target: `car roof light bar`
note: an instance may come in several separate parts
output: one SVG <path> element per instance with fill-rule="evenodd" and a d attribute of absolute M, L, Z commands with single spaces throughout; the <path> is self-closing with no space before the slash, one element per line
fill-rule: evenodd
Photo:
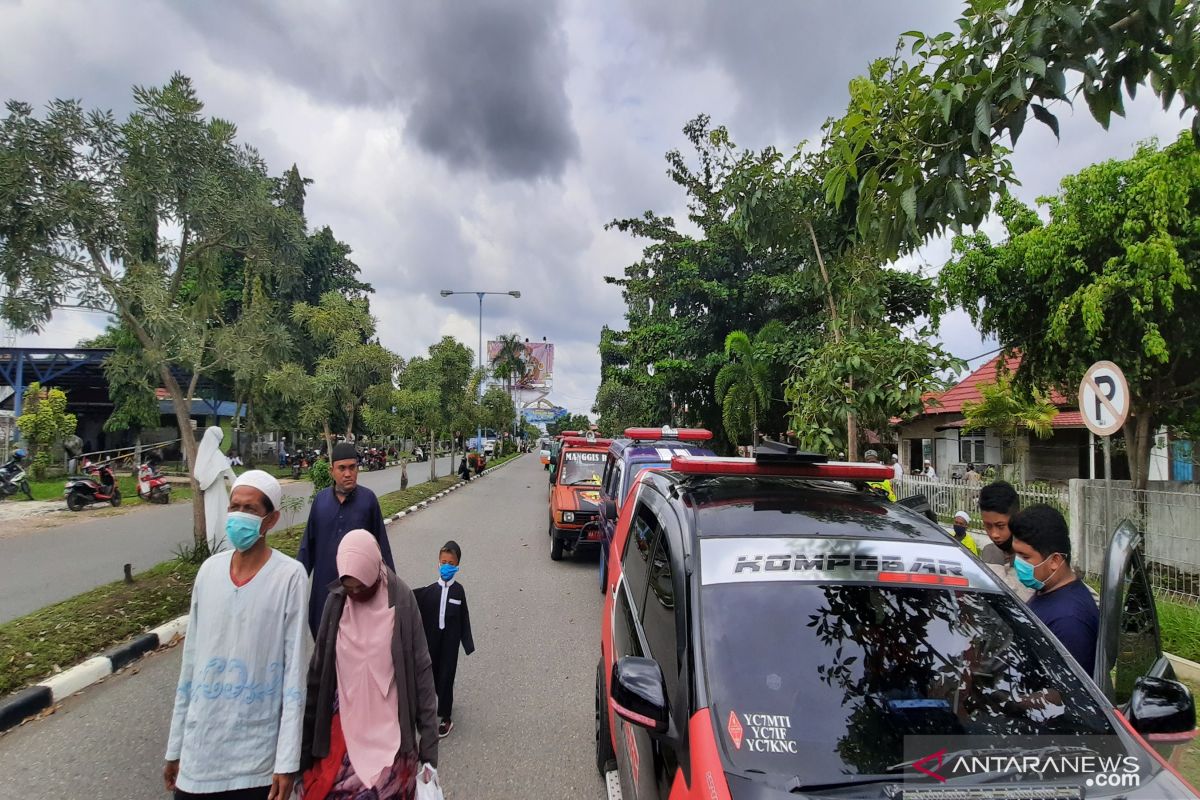
<path fill-rule="evenodd" d="M 655 441 L 668 440 L 691 441 L 707 441 L 713 438 L 712 431 L 705 429 L 691 429 L 687 428 L 675 429 L 667 426 L 660 428 L 627 428 L 624 432 L 627 438 L 637 441 Z"/>
<path fill-rule="evenodd" d="M 584 447 L 603 447 L 607 448 L 611 444 L 613 440 L 609 438 L 588 438 L 579 436 L 563 437 L 562 444 L 564 445 Z"/>
<path fill-rule="evenodd" d="M 818 463 L 804 462 L 775 462 L 761 463 L 755 459 L 676 455 L 671 461 L 671 469 L 684 474 L 705 475 L 800 477 L 822 480 L 841 481 L 878 481 L 890 479 L 893 475 L 891 468 L 885 465 L 873 463 L 835 462 Z"/>

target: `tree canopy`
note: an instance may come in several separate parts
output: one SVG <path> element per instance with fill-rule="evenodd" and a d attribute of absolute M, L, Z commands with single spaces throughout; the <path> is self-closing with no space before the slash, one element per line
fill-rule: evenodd
<path fill-rule="evenodd" d="M 996 336 L 1010 352 L 1022 355 L 1014 379 L 1021 387 L 1053 387 L 1073 397 L 1088 365 L 1100 359 L 1117 362 L 1130 382 L 1131 418 L 1125 427 L 1131 476 L 1144 488 L 1154 432 L 1163 423 L 1197 432 L 1200 420 L 1200 341 L 1195 334 L 1195 321 L 1200 318 L 1200 151 L 1187 133 L 1165 149 L 1146 143 L 1131 159 L 1099 163 L 1063 180 L 1059 194 L 1041 199 L 1050 217 L 1045 223 L 1034 211 L 1012 198 L 1002 199 L 996 207 L 1007 234 L 998 245 L 982 232 L 954 240 L 954 259 L 943 269 L 941 281 L 952 301 L 963 306 L 983 333 Z"/>

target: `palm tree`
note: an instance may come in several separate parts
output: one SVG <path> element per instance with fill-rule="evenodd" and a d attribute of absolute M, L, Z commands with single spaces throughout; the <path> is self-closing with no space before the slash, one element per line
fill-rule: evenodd
<path fill-rule="evenodd" d="M 1020 435 L 1025 430 L 1042 439 L 1049 437 L 1053 429 L 1052 422 L 1059 412 L 1058 408 L 1041 393 L 1035 390 L 1030 394 L 1022 394 L 1014 390 L 1010 376 L 1000 374 L 994 383 L 979 385 L 980 402 L 964 402 L 962 408 L 965 421 L 963 427 L 964 433 L 976 430 L 992 429 L 1000 436 L 1004 444 L 1012 449 L 1014 461 L 1012 479 L 1019 481 L 1023 478 L 1023 467 L 1028 446 L 1026 439 Z"/>
<path fill-rule="evenodd" d="M 725 354 L 728 361 L 716 375 L 716 396 L 722 407 L 722 420 L 728 440 L 736 446 L 738 435 L 748 431 L 752 447 L 757 441 L 759 416 L 767 409 L 769 402 L 769 384 L 770 368 L 767 360 L 759 356 L 750 337 L 744 331 L 732 331 L 725 339 Z"/>
<path fill-rule="evenodd" d="M 506 391 L 512 400 L 514 387 L 525 377 L 528 367 L 524 357 L 526 353 L 526 348 L 523 341 L 517 333 L 499 336 L 497 340 L 500 346 L 498 351 L 491 361 L 492 373 L 503 382 Z"/>

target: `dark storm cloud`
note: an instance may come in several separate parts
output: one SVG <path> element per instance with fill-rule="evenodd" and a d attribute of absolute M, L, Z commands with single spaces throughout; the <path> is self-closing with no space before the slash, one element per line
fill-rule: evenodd
<path fill-rule="evenodd" d="M 255 69 L 267 69 L 280 80 L 303 89 L 326 102 L 384 108 L 397 107 L 407 112 L 406 132 L 418 146 L 454 167 L 478 170 L 503 179 L 557 178 L 579 149 L 564 85 L 567 75 L 567 52 L 560 5 L 539 0 L 350 4 L 341 8 L 325 5 L 235 3 L 230 1 L 176 4 L 177 11 L 203 34 L 220 58 Z"/>
<path fill-rule="evenodd" d="M 719 124 L 728 124 L 738 143 L 753 147 L 779 142 L 791 144 L 803 137 L 814 137 L 825 119 L 842 113 L 848 98 L 847 85 L 851 78 L 865 73 L 871 59 L 892 55 L 899 33 L 914 29 L 933 32 L 950 29 L 963 6 L 962 0 L 926 0 L 911 2 L 852 0 L 818 3 L 807 0 L 759 0 L 744 3 L 721 0 L 661 0 L 651 3 L 627 0 L 628 11 L 643 23 L 646 32 L 663 44 L 667 56 L 681 64 L 714 64 L 729 76 L 738 92 L 736 120 L 714 120 Z"/>

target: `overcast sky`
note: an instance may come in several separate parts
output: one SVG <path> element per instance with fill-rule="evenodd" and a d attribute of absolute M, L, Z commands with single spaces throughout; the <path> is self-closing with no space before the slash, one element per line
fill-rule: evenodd
<path fill-rule="evenodd" d="M 665 175 L 664 151 L 686 145 L 680 128 L 697 113 L 709 113 L 742 146 L 788 145 L 817 137 L 823 120 L 844 110 L 848 79 L 864 71 L 870 59 L 889 54 L 900 31 L 949 29 L 963 4 L 944 0 L 756 0 L 752 3 L 657 0 L 599 3 L 582 0 L 423 0 L 419 2 L 275 0 L 269 2 L 133 0 L 119 3 L 0 0 L 0 96 L 42 104 L 54 97 L 77 97 L 87 106 L 129 113 L 131 85 L 163 84 L 176 69 L 193 78 L 210 114 L 232 120 L 278 174 L 294 163 L 311 179 L 306 212 L 311 225 L 330 225 L 377 290 L 372 302 L 383 344 L 409 358 L 446 333 L 476 347 L 478 302 L 472 297 L 440 298 L 439 289 L 522 291 L 521 300 L 495 296 L 484 303 L 484 338 L 510 332 L 557 343 L 554 401 L 580 413 L 589 411 L 599 379 L 598 337 L 601 325 L 624 327 L 620 290 L 602 282 L 637 258 L 642 244 L 602 225 L 649 209 L 683 218 L 683 196 Z M 1144 96 L 1105 132 L 1080 108 L 1059 108 L 1064 142 L 1030 122 L 1014 159 L 1026 201 L 1053 190 L 1062 177 L 1098 160 L 1126 156 L 1147 136 L 1172 139 L 1185 124 Z M 22 346 L 70 346 L 104 326 L 101 315 L 63 313 L 41 337 L 19 336 Z M 941 334 L 952 352 L 966 359 L 990 349 L 959 312 L 945 320 Z M 935 241 L 910 261 L 940 267 L 949 246 Z"/>

